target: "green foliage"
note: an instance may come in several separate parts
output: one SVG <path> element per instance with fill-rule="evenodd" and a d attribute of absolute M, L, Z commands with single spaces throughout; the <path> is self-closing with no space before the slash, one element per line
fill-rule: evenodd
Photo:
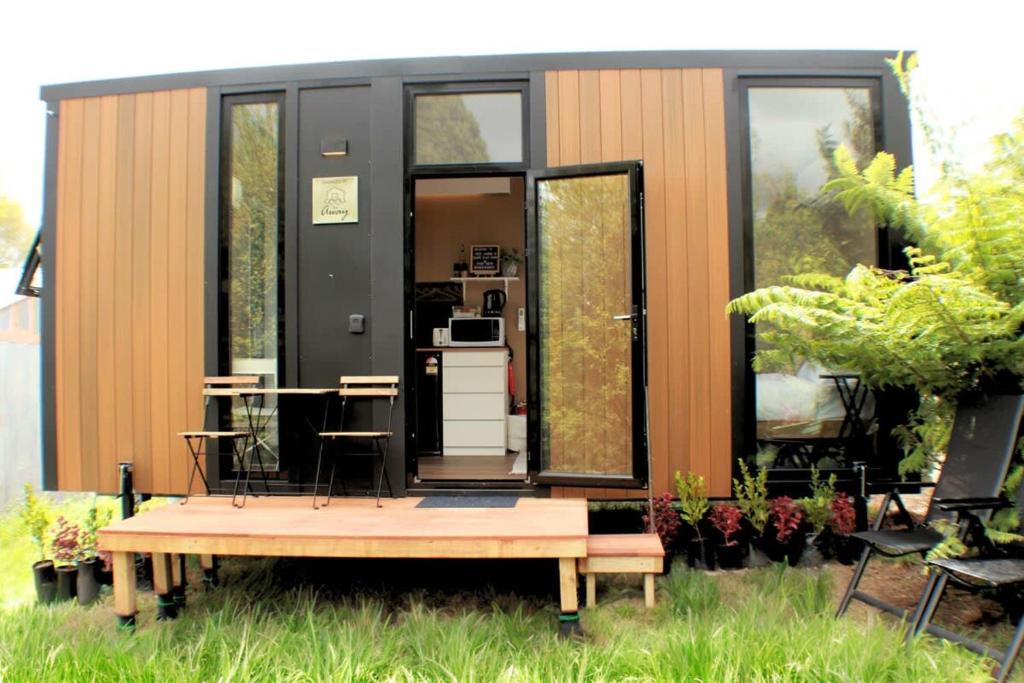
<path fill-rule="evenodd" d="M 836 494 L 835 490 L 836 474 L 831 474 L 825 482 L 821 480 L 820 473 L 817 468 L 811 467 L 811 491 L 810 496 L 802 498 L 797 501 L 805 513 L 805 518 L 811 525 L 815 533 L 819 533 L 827 526 L 832 515 L 832 503 Z"/>
<path fill-rule="evenodd" d="M 52 514 L 45 500 L 38 496 L 30 484 L 24 484 L 24 497 L 20 512 L 20 519 L 23 526 L 28 532 L 38 551 L 39 560 L 47 560 L 47 550 L 48 546 L 47 535 L 50 526 Z"/>
<path fill-rule="evenodd" d="M 678 470 L 675 474 L 675 482 L 681 508 L 681 516 L 684 522 L 688 523 L 699 533 L 698 523 L 702 520 L 710 507 L 705 480 L 702 476 L 693 472 L 688 472 L 684 477 Z"/>
<path fill-rule="evenodd" d="M 97 531 L 110 523 L 114 512 L 108 507 L 100 507 L 94 497 L 92 506 L 88 510 L 80 527 L 79 543 L 83 557 L 88 557 L 96 554 L 97 548 Z"/>
<path fill-rule="evenodd" d="M 771 505 L 767 493 L 767 478 L 768 472 L 766 468 L 759 469 L 757 475 L 752 475 L 750 469 L 744 461 L 740 459 L 739 464 L 742 480 L 733 479 L 733 487 L 734 495 L 737 501 L 737 506 L 754 525 L 758 529 L 762 529 L 768 521 Z"/>
<path fill-rule="evenodd" d="M 467 107 L 463 98 L 458 96 L 430 96 L 417 98 L 415 115 L 416 135 L 416 164 L 480 163 L 490 161 L 490 156 L 476 117 Z"/>
<path fill-rule="evenodd" d="M 0 268 L 11 267 L 19 267 L 23 264 L 34 237 L 33 231 L 29 224 L 25 221 L 22 207 L 14 199 L 0 194 Z"/>

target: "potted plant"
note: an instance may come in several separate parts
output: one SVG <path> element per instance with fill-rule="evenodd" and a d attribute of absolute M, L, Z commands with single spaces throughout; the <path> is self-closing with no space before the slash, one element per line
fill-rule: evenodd
<path fill-rule="evenodd" d="M 55 600 L 57 588 L 57 577 L 53 561 L 47 558 L 47 549 L 46 536 L 50 523 L 49 512 L 44 501 L 37 496 L 30 484 L 25 484 L 24 491 L 24 500 L 20 513 L 21 521 L 29 533 L 38 551 L 40 559 L 33 563 L 32 567 L 37 597 L 39 603 L 48 604 Z"/>
<path fill-rule="evenodd" d="M 669 573 L 676 548 L 677 538 L 683 523 L 679 514 L 673 509 L 671 492 L 666 492 L 653 499 L 653 510 L 654 514 L 653 525 L 650 514 L 644 514 L 643 519 L 647 532 L 653 531 L 657 533 L 665 551 L 664 565 L 664 573 Z"/>
<path fill-rule="evenodd" d="M 741 480 L 733 479 L 733 489 L 737 507 L 743 512 L 742 524 L 744 533 L 749 540 L 752 556 L 755 549 L 759 552 L 764 552 L 761 548 L 764 531 L 769 519 L 771 505 L 767 493 L 767 467 L 759 468 L 758 474 L 754 476 L 745 462 L 740 459 L 739 464 L 741 475 Z"/>
<path fill-rule="evenodd" d="M 511 249 L 501 251 L 501 260 L 503 277 L 516 277 L 518 274 L 518 267 L 523 263 L 523 259 L 516 248 L 509 248 Z"/>
<path fill-rule="evenodd" d="M 854 506 L 849 496 L 842 492 L 837 492 L 831 502 L 829 519 L 824 530 L 818 537 L 818 547 L 826 559 L 835 559 L 844 565 L 851 565 L 855 563 L 861 550 L 862 544 L 852 537 L 856 527 L 856 514 Z"/>
<path fill-rule="evenodd" d="M 691 568 L 696 567 L 699 562 L 709 569 L 714 569 L 714 549 L 705 516 L 710 506 L 706 491 L 706 485 L 703 477 L 691 471 L 685 477 L 677 471 L 675 477 L 676 486 L 681 508 L 680 516 L 684 524 L 680 534 L 680 540 L 685 544 L 688 564 Z"/>
<path fill-rule="evenodd" d="M 806 534 L 802 532 L 805 527 L 803 509 L 789 496 L 781 496 L 772 500 L 768 524 L 765 528 L 763 536 L 763 549 L 770 559 L 777 562 L 788 561 L 791 566 L 797 566 L 806 543 Z"/>
<path fill-rule="evenodd" d="M 822 537 L 828 527 L 832 514 L 832 505 L 836 497 L 835 488 L 836 475 L 832 474 L 823 482 L 817 469 L 812 466 L 811 471 L 811 495 L 798 501 L 803 511 L 807 529 L 807 544 L 815 551 L 805 556 L 805 561 L 813 564 L 820 563 L 823 554 L 820 547 L 828 539 Z"/>
<path fill-rule="evenodd" d="M 724 569 L 735 568 L 740 568 L 746 555 L 747 545 L 743 540 L 743 536 L 741 532 L 741 522 L 744 513 L 736 506 L 724 502 L 713 507 L 709 518 L 711 523 L 718 535 L 718 542 L 716 546 L 716 559 L 719 566 Z"/>
<path fill-rule="evenodd" d="M 110 522 L 111 514 L 109 510 L 100 511 L 94 501 L 87 514 L 78 534 L 78 541 L 77 564 L 78 568 L 76 588 L 79 604 L 86 605 L 95 600 L 99 593 L 101 582 L 100 571 L 110 574 L 110 554 L 97 552 L 97 531 Z"/>
<path fill-rule="evenodd" d="M 70 522 L 61 515 L 57 520 L 51 545 L 56 566 L 57 580 L 57 601 L 63 601 L 70 600 L 76 597 L 77 580 L 77 567 L 75 563 L 79 558 L 79 538 L 80 530 L 78 526 Z"/>

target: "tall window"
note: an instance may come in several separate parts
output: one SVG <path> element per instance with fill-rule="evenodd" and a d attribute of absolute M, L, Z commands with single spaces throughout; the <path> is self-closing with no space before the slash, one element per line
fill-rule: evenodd
<path fill-rule="evenodd" d="M 227 97 L 224 101 L 225 160 L 222 194 L 224 221 L 222 225 L 222 318 L 225 328 L 227 370 L 232 374 L 260 375 L 264 386 L 274 387 L 278 382 L 281 318 L 282 196 L 282 97 L 273 95 Z M 276 413 L 269 421 L 261 437 L 273 454 L 265 464 L 270 467 L 277 467 L 278 427 Z M 244 407 L 238 401 L 232 408 L 232 423 L 237 428 L 248 428 Z M 269 416 L 274 412 L 274 399 L 268 398 L 258 409 Z"/>
<path fill-rule="evenodd" d="M 876 264 L 878 259 L 878 232 L 869 214 L 849 216 L 844 208 L 821 193 L 822 186 L 837 175 L 832 154 L 839 145 L 845 145 L 862 168 L 876 154 L 876 86 L 870 81 L 833 82 L 829 84 L 751 81 L 745 89 L 748 118 L 749 188 L 749 219 L 752 230 L 753 288 L 786 283 L 786 276 L 814 271 L 844 277 L 856 263 Z M 816 367 L 801 358 L 787 358 L 762 368 L 755 381 L 758 438 L 833 436 L 843 420 L 843 408 L 829 381 L 818 376 L 834 369 Z M 770 329 L 760 326 L 757 337 L 758 349 L 770 343 Z"/>

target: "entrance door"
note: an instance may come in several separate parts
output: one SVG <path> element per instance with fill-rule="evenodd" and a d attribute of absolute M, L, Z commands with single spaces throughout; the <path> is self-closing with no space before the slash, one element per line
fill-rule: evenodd
<path fill-rule="evenodd" d="M 530 329 L 535 337 L 529 360 L 531 383 L 528 405 L 531 467 L 539 483 L 578 486 L 625 487 L 643 486 L 647 478 L 646 360 L 645 345 L 646 318 L 642 202 L 642 170 L 639 161 L 569 167 L 529 172 L 527 186 L 529 215 L 528 258 L 530 298 Z"/>

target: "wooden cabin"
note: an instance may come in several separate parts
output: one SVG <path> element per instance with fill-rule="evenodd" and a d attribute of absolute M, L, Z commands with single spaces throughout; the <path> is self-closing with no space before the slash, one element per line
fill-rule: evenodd
<path fill-rule="evenodd" d="M 474 489 L 599 498 L 637 497 L 670 489 L 675 471 L 701 473 L 714 496 L 728 496 L 737 458 L 751 456 L 762 432 L 834 423 L 814 402 L 814 368 L 778 368 L 755 377 L 748 360 L 755 346 L 749 325 L 723 312 L 730 298 L 799 270 L 829 269 L 840 274 L 860 260 L 887 265 L 898 256 L 898 241 L 871 224 L 822 207 L 817 192 L 830 173 L 831 150 L 843 143 L 861 160 L 884 148 L 910 163 L 910 129 L 906 103 L 880 52 L 819 51 L 779 52 L 715 51 L 518 55 L 353 62 L 201 72 L 48 86 L 41 90 L 48 107 L 43 263 L 44 487 L 50 490 L 116 492 L 119 462 L 133 462 L 136 489 L 151 494 L 183 494 L 191 462 L 178 431 L 239 420 L 238 403 L 204 400 L 204 376 L 253 375 L 266 387 L 333 388 L 343 375 L 399 375 L 386 470 L 395 495 Z M 303 492 L 313 482 L 321 399 L 280 398 L 264 402 L 272 487 Z M 230 486 L 235 461 L 224 448 L 211 448 L 204 463 L 212 488 Z M 387 406 L 368 403 L 349 418 L 381 429 Z M 355 463 L 343 477 L 366 476 Z"/>

